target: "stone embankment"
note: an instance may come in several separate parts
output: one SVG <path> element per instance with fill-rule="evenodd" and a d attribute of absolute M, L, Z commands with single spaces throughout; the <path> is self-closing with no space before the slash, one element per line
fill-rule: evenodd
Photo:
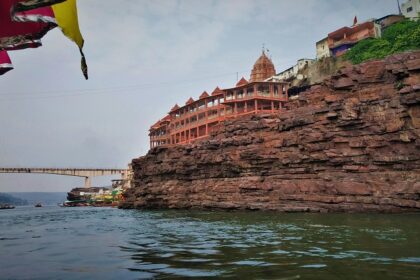
<path fill-rule="evenodd" d="M 122 208 L 197 208 L 327 212 L 353 212 L 372 211 L 385 212 L 420 211 L 420 51 L 395 55 L 381 61 L 374 61 L 344 68 L 321 84 L 313 86 L 289 104 L 287 110 L 280 114 L 249 116 L 227 122 L 207 140 L 190 145 L 154 148 L 145 156 L 133 160 L 134 184 L 126 195 L 127 199 Z"/>

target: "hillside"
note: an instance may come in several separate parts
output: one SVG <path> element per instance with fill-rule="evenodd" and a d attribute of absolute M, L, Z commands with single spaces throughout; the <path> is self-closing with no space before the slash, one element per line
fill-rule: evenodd
<path fill-rule="evenodd" d="M 16 192 L 12 193 L 8 193 L 11 195 L 20 199 L 26 200 L 29 204 L 29 205 L 33 205 L 37 203 L 40 203 L 44 205 L 56 205 L 59 203 L 61 203 L 66 200 L 66 197 L 67 193 L 55 192 Z"/>
<path fill-rule="evenodd" d="M 0 193 L 0 204 L 8 204 L 18 206 L 28 205 L 28 201 L 13 196 L 9 194 L 4 193 Z"/>
<path fill-rule="evenodd" d="M 133 160 L 134 186 L 126 194 L 127 199 L 122 208 L 204 208 L 326 212 L 364 212 L 368 211 L 385 212 L 420 211 L 420 96 L 420 51 L 391 56 L 384 60 L 374 61 L 344 68 L 319 85 L 314 86 L 289 103 L 287 110 L 279 114 L 254 115 L 227 121 L 210 138 L 194 144 L 154 148 L 145 156 Z"/>

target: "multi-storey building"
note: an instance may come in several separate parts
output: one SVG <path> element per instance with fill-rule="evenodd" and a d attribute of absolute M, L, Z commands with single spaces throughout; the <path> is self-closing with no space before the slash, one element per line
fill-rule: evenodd
<path fill-rule="evenodd" d="M 357 25 L 357 23 L 350 27 L 343 27 L 333 32 L 328 34 L 328 40 L 327 38 L 329 48 L 335 58 L 343 54 L 353 46 L 360 41 L 369 38 L 376 38 L 381 37 L 381 26 L 373 21 L 368 21 Z"/>
<path fill-rule="evenodd" d="M 169 114 L 152 126 L 149 131 L 150 143 L 151 148 L 164 145 L 184 144 L 208 137 L 210 134 L 219 124 L 227 119 L 235 118 L 243 115 L 260 113 L 264 112 L 269 113 L 273 113 L 281 111 L 285 102 L 288 100 L 288 83 L 279 81 L 264 81 L 275 75 L 275 68 L 271 60 L 263 52 L 254 65 L 249 82 L 243 78 L 233 88 L 221 89 L 218 87 L 210 94 L 203 92 L 196 101 L 190 97 L 183 106 L 176 105 L 170 110 Z"/>

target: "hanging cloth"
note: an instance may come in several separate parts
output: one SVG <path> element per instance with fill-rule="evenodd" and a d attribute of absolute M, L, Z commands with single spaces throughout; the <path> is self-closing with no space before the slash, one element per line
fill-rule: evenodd
<path fill-rule="evenodd" d="M 83 50 L 84 41 L 80 31 L 78 21 L 76 0 L 0 0 L 0 50 L 17 50 L 27 48 L 34 48 L 42 45 L 40 39 L 50 30 L 58 26 L 66 37 L 75 42 L 78 47 L 81 54 L 81 65 L 82 71 L 86 79 L 88 79 L 88 74 L 86 61 Z"/>
<path fill-rule="evenodd" d="M 9 57 L 6 51 L 2 50 L 0 50 L 0 75 L 2 75 L 9 71 L 13 69 L 13 66 Z"/>

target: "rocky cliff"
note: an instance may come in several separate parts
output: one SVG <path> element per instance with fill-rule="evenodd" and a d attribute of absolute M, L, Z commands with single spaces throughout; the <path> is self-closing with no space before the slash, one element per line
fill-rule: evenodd
<path fill-rule="evenodd" d="M 420 210 L 420 51 L 392 56 L 382 61 L 373 61 L 363 64 L 344 68 L 321 84 L 312 87 L 290 103 L 284 113 L 273 115 L 255 115 L 227 122 L 209 139 L 190 145 L 151 149 L 147 155 L 133 160 L 134 177 L 133 188 L 128 191 L 124 208 L 204 208 L 326 212 L 347 211 L 372 211 L 391 212 Z"/>

